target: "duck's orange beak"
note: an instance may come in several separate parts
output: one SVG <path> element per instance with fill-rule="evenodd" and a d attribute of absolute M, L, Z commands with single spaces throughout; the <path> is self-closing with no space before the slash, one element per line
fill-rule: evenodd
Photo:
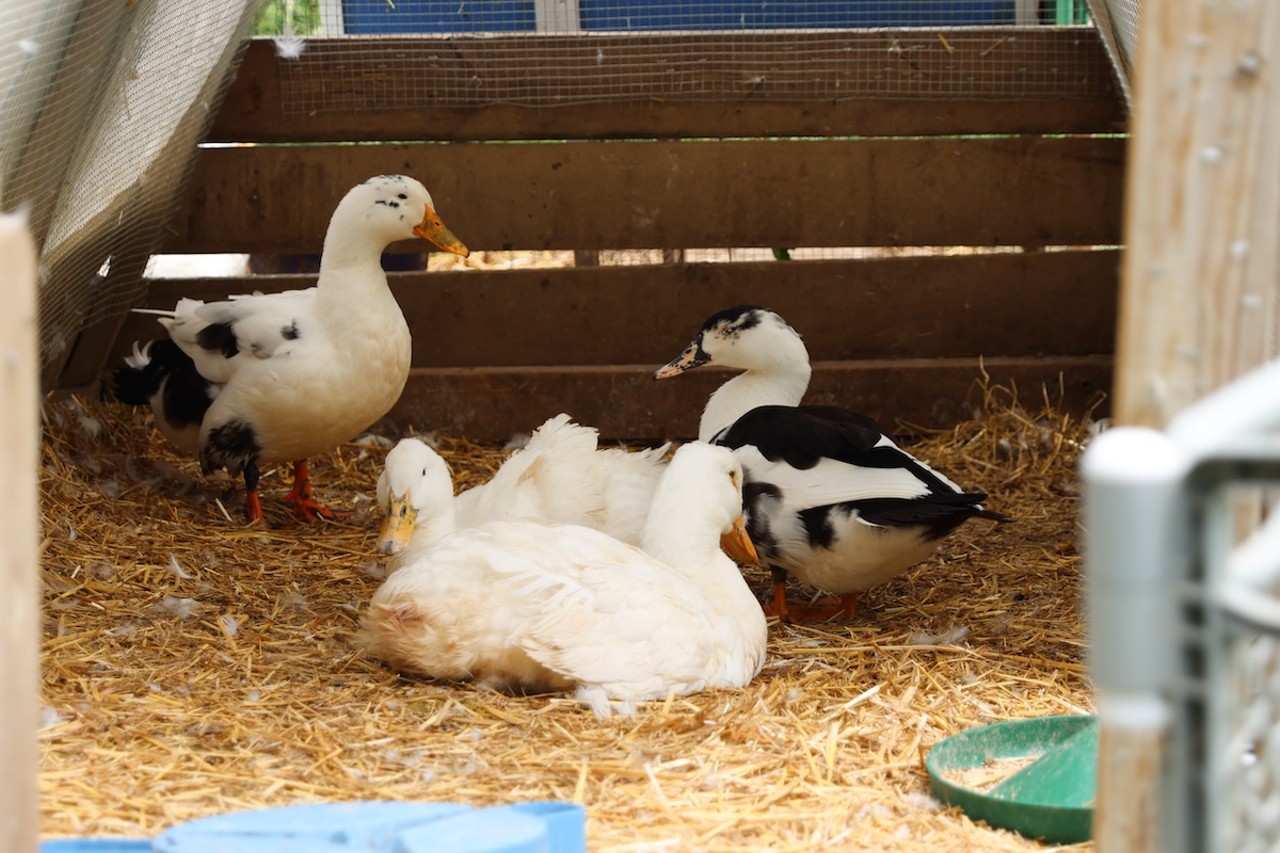
<path fill-rule="evenodd" d="M 469 257 L 469 249 L 458 240 L 429 205 L 424 205 L 424 217 L 420 224 L 414 227 L 413 233 L 431 243 L 444 251 L 465 257 Z"/>
<path fill-rule="evenodd" d="M 416 521 L 416 511 L 410 501 L 410 493 L 406 492 L 404 496 L 391 498 L 389 510 L 380 532 L 377 546 L 380 553 L 391 555 L 399 553 L 406 548 L 411 538 Z"/>
<path fill-rule="evenodd" d="M 710 361 L 710 357 L 701 349 L 700 338 L 690 343 L 678 357 L 662 367 L 658 368 L 652 376 L 656 380 L 674 377 L 688 370 L 704 364 Z"/>
<path fill-rule="evenodd" d="M 730 531 L 721 536 L 720 542 L 722 550 L 730 557 L 740 564 L 752 564 L 758 561 L 758 554 L 746 530 L 744 519 L 740 514 L 735 520 Z"/>

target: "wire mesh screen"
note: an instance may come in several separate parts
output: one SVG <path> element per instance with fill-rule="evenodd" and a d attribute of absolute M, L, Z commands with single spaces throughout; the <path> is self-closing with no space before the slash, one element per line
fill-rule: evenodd
<path fill-rule="evenodd" d="M 1131 98 L 1131 81 L 1137 53 L 1140 10 L 1140 0 L 1090 0 L 1090 7 L 1109 54 L 1127 101 Z"/>
<path fill-rule="evenodd" d="M 1110 70 L 1089 54 L 1025 34 L 986 31 L 975 27 L 1085 20 L 1082 0 L 1028 3 L 1023 0 L 833 0 L 822 2 L 693 2 L 686 0 L 524 0 L 520 2 L 387 2 L 383 0 L 319 0 L 324 34 L 354 37 L 400 35 L 395 44 L 369 41 L 367 52 L 354 49 L 349 38 L 339 50 L 332 41 L 309 43 L 281 79 L 286 110 L 298 112 L 470 105 L 492 103 L 537 106 L 652 99 L 708 100 L 743 94 L 759 100 L 798 100 L 800 90 L 806 98 L 911 98 L 951 94 L 974 97 L 1056 97 L 1083 79 L 1096 81 L 1100 90 L 1110 84 Z M 487 36 L 486 62 L 478 65 L 462 43 L 438 38 L 462 34 Z M 850 40 L 849 28 L 917 28 L 876 39 Z M 780 31 L 788 32 L 785 50 L 775 49 Z M 510 45 L 509 53 L 494 49 L 494 40 Z M 343 70 L 336 83 L 333 65 L 339 61 Z M 540 34 L 537 38 L 513 38 L 513 33 Z M 583 40 L 582 33 L 614 37 Z"/>
<path fill-rule="evenodd" d="M 1108 5 L 1117 35 L 1123 65 L 1127 71 L 1131 71 L 1137 54 L 1139 24 L 1140 0 L 1108 0 Z"/>
<path fill-rule="evenodd" d="M 1229 688 L 1238 699 L 1230 705 L 1230 719 L 1226 721 L 1229 737 L 1222 759 L 1225 777 L 1220 792 L 1218 823 L 1221 834 L 1219 849 L 1250 853 L 1263 853 L 1280 848 L 1280 779 L 1276 756 L 1280 754 L 1280 645 L 1275 638 L 1246 633 L 1235 638 L 1229 653 L 1233 685 Z"/>
<path fill-rule="evenodd" d="M 1235 853 L 1259 853 L 1280 849 L 1280 666 L 1280 517 L 1265 514 L 1280 466 L 1273 432 L 1253 440 L 1237 436 L 1235 440 L 1252 448 L 1242 454 L 1232 454 L 1229 466 L 1200 465 L 1208 485 L 1192 492 L 1201 517 L 1191 524 L 1199 541 L 1192 549 L 1202 556 L 1191 564 L 1188 582 L 1180 591 L 1182 622 L 1177 635 L 1186 644 L 1177 681 L 1170 692 L 1178 698 L 1173 756 L 1168 769 L 1163 821 L 1170 850 L 1229 850 Z"/>
<path fill-rule="evenodd" d="M 25 209 L 41 256 L 40 311 L 42 359 L 46 365 L 63 353 L 81 330 L 124 311 L 142 288 L 141 273 L 148 255 L 157 247 L 165 217 L 171 212 L 225 75 L 251 17 L 252 2 L 201 4 L 164 0 L 149 3 L 13 0 L 6 6 L 5 35 L 0 46 L 0 210 Z"/>
<path fill-rule="evenodd" d="M 1208 697 L 1207 729 L 1203 738 L 1209 777 L 1201 791 L 1210 848 L 1255 853 L 1280 849 L 1280 624 L 1278 619 L 1276 578 L 1280 577 L 1280 517 L 1265 513 L 1280 465 L 1271 460 L 1268 472 L 1261 461 L 1247 460 L 1236 465 L 1251 482 L 1231 484 L 1209 500 L 1205 552 L 1212 593 L 1207 597 L 1223 602 L 1226 615 L 1209 621 L 1211 643 L 1203 694 Z"/>

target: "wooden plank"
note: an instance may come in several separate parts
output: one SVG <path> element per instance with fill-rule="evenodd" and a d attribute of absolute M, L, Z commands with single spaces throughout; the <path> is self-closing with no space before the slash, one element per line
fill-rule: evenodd
<path fill-rule="evenodd" d="M 672 380 L 652 381 L 653 364 L 582 368 L 415 368 L 401 399 L 381 428 L 391 433 L 432 430 L 480 441 L 502 441 L 519 432 L 528 432 L 548 417 L 565 410 L 584 423 L 597 427 L 605 438 L 639 440 L 694 437 L 705 398 L 727 377 L 727 372 L 705 368 Z M 985 369 L 994 384 L 1015 387 L 1025 404 L 1038 411 L 1047 384 L 1055 395 L 1061 386 L 1062 410 L 1082 414 L 1098 402 L 1111 380 L 1111 356 L 1007 359 L 968 359 L 855 362 L 817 362 L 807 402 L 841 405 L 870 414 L 891 429 L 948 427 L 972 416 L 973 405 L 980 401 L 976 385 Z"/>
<path fill-rule="evenodd" d="M 1274 244 L 1280 221 L 1280 186 L 1272 178 L 1280 167 L 1280 90 L 1274 85 L 1274 70 L 1280 59 L 1280 7 L 1273 3 L 1239 4 L 1218 0 L 1149 3 L 1143 12 L 1134 91 L 1135 128 L 1127 228 L 1131 249 L 1124 266 L 1116 386 L 1116 422 L 1159 429 L 1200 398 L 1278 353 L 1277 318 L 1280 313 L 1280 258 Z M 1226 778 L 1233 761 L 1219 746 L 1240 731 L 1228 721 L 1236 712 L 1247 718 L 1260 698 L 1242 674 L 1232 691 L 1214 691 L 1197 709 L 1171 708 L 1168 717 L 1144 708 L 1164 709 L 1185 675 L 1182 671 L 1154 673 L 1138 669 L 1151 655 L 1111 647 L 1094 649 L 1095 662 L 1106 654 L 1108 666 L 1094 666 L 1101 746 L 1094 835 L 1099 853 L 1238 848 L 1243 836 L 1222 800 L 1234 795 L 1233 786 L 1215 785 L 1205 794 L 1188 788 L 1196 771 L 1215 781 Z M 1183 642 L 1186 626 L 1157 619 L 1143 637 L 1157 649 Z M 1195 737 L 1207 737 L 1209 760 L 1185 748 Z M 1188 807 L 1203 808 L 1203 822 L 1186 818 Z M 1187 580 L 1170 574 L 1172 588 Z"/>
<path fill-rule="evenodd" d="M 1131 204 L 1128 235 L 1135 249 L 1125 260 L 1117 395 L 1123 422 L 1162 428 L 1174 414 L 1223 384 L 1280 353 L 1280 255 L 1273 246 L 1280 223 L 1280 181 L 1258 181 L 1256 176 L 1280 173 L 1280 91 L 1258 70 L 1280 60 L 1280 10 L 1265 4 L 1241 12 L 1213 0 L 1187 0 L 1185 12 L 1221 22 L 1205 50 L 1189 51 L 1171 36 L 1145 39 L 1143 50 L 1151 49 L 1150 68 L 1161 84 L 1137 93 L 1136 109 L 1148 116 L 1153 129 L 1134 135 L 1135 170 L 1129 177 Z"/>
<path fill-rule="evenodd" d="M 676 356 L 711 313 L 736 304 L 764 304 L 777 310 L 802 333 L 814 359 L 931 358 L 957 356 L 1085 355 L 1113 352 L 1119 252 L 1098 251 L 843 260 L 444 272 L 391 275 L 392 286 L 413 331 L 417 366 L 449 367 L 661 363 Z M 312 286 L 314 276 L 274 276 L 253 278 L 153 281 L 144 307 L 169 308 L 182 296 L 211 300 L 255 290 L 272 291 Z M 151 339 L 160 329 L 151 315 L 129 316 L 107 362 L 115 366 L 135 341 Z"/>
<path fill-rule="evenodd" d="M 184 210 L 176 218 L 166 252 L 317 252 L 334 205 L 349 187 L 372 175 L 396 171 L 414 174 L 428 183 L 442 217 L 471 249 L 670 249 L 731 246 L 1065 245 L 1119 243 L 1124 144 L 1123 139 L 1018 137 L 823 141 L 585 142 L 554 144 L 431 144 L 218 148 L 201 150 Z"/>
<path fill-rule="evenodd" d="M 5 591 L 0 604 L 0 683 L 5 686 L 0 699 L 0 768 L 0 851 L 34 851 L 38 848 L 39 823 L 37 730 L 39 726 L 39 568 L 38 547 L 40 523 L 38 476 L 40 468 L 39 402 L 37 327 L 37 254 L 33 237 L 21 216 L 0 216 L 0 289 L 7 309 L 0 313 L 0 337 L 4 366 L 0 373 L 0 397 L 5 403 L 0 423 L 0 506 L 0 542 L 3 548 L 0 564 L 0 587 Z"/>
<path fill-rule="evenodd" d="M 773 32 L 539 35 L 311 40 L 299 59 L 280 59 L 269 39 L 252 42 L 209 135 L 213 141 L 260 142 L 429 139 L 442 140 L 917 134 L 1103 132 L 1121 129 L 1126 119 L 1107 58 L 1093 27 L 1035 27 L 913 31 Z"/>

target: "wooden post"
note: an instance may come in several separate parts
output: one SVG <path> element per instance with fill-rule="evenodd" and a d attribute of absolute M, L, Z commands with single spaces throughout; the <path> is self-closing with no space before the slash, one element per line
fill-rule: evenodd
<path fill-rule="evenodd" d="M 1143 5 L 1126 203 L 1126 254 L 1123 268 L 1114 412 L 1117 422 L 1162 428 L 1174 413 L 1274 354 L 1279 286 L 1277 236 L 1280 225 L 1280 4 L 1229 0 L 1174 0 Z"/>
<path fill-rule="evenodd" d="M 1136 68 L 1126 205 L 1126 242 L 1118 332 L 1114 411 L 1117 424 L 1163 427 L 1179 410 L 1276 353 L 1276 322 L 1280 297 L 1280 124 L 1280 4 L 1259 0 L 1168 0 L 1143 4 Z M 1156 822 L 1164 740 L 1100 722 L 1099 794 L 1094 831 L 1099 853 L 1137 853 L 1162 849 Z"/>
<path fill-rule="evenodd" d="M 36 299 L 36 249 L 23 215 L 0 215 L 0 295 L 7 306 L 0 313 L 0 398 L 4 405 L 0 420 L 0 575 L 0 724 L 0 851 L 36 851 L 38 842 L 37 750 L 36 737 L 39 721 L 38 540 L 39 401 Z"/>

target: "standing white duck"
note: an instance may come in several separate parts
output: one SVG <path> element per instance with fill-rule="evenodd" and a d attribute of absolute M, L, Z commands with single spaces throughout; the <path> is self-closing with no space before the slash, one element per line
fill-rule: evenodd
<path fill-rule="evenodd" d="M 964 492 L 958 485 L 898 446 L 872 418 L 837 407 L 799 405 L 812 375 L 808 354 L 799 334 L 774 311 L 754 306 L 737 306 L 712 315 L 681 355 L 655 372 L 655 379 L 668 378 L 707 363 L 744 369 L 711 394 L 700 421 L 699 438 L 731 448 L 743 466 L 747 482 L 744 490 L 748 533 L 773 575 L 773 600 L 768 609 L 784 620 L 852 616 L 859 592 L 885 582 L 932 555 L 943 537 L 973 516 L 1005 522 L 1008 516 L 982 508 L 986 494 Z M 837 596 L 811 605 L 787 604 L 784 588 L 788 571 L 804 583 Z"/>
<path fill-rule="evenodd" d="M 447 252 L 465 256 L 469 250 L 444 226 L 424 185 L 409 176 L 385 175 L 369 179 L 350 190 L 336 208 L 326 233 L 317 284 L 306 290 L 234 296 L 218 303 L 182 298 L 172 311 L 154 311 L 170 337 L 138 349 L 110 378 L 116 397 L 126 403 L 151 406 L 160 429 L 180 450 L 198 455 L 205 474 L 224 467 L 232 474 L 243 473 L 250 521 L 264 519 L 257 490 L 260 465 L 293 462 L 294 483 L 286 499 L 307 520 L 336 515 L 313 500 L 306 458 L 333 449 L 384 416 L 399 398 L 410 371 L 411 335 L 379 262 L 384 249 L 393 242 L 420 236 Z"/>
<path fill-rule="evenodd" d="M 761 670 L 768 630 L 763 613 L 733 562 L 718 548 L 720 534 L 733 531 L 746 543 L 741 514 L 742 469 L 729 450 L 695 442 L 679 448 L 660 480 L 644 527 L 643 550 L 583 526 L 499 520 L 446 535 L 387 578 L 374 596 L 365 616 L 362 642 L 372 654 L 404 672 L 445 680 L 475 680 L 496 688 L 533 692 L 574 690 L 577 698 L 604 718 L 618 701 L 624 714 L 637 702 L 712 688 L 742 688 Z"/>
<path fill-rule="evenodd" d="M 453 499 L 452 478 L 446 462 L 420 439 L 404 438 L 388 452 L 377 485 L 378 503 L 386 515 L 377 547 L 383 554 L 398 555 L 408 546 L 419 550 L 457 527 L 472 527 L 491 520 L 529 519 L 577 524 L 598 529 L 628 544 L 638 544 L 657 482 L 665 466 L 663 459 L 669 445 L 637 452 L 616 448 L 599 448 L 597 430 L 574 423 L 569 415 L 562 413 L 547 420 L 533 432 L 527 444 L 507 458 L 489 481 L 465 491 Z"/>

